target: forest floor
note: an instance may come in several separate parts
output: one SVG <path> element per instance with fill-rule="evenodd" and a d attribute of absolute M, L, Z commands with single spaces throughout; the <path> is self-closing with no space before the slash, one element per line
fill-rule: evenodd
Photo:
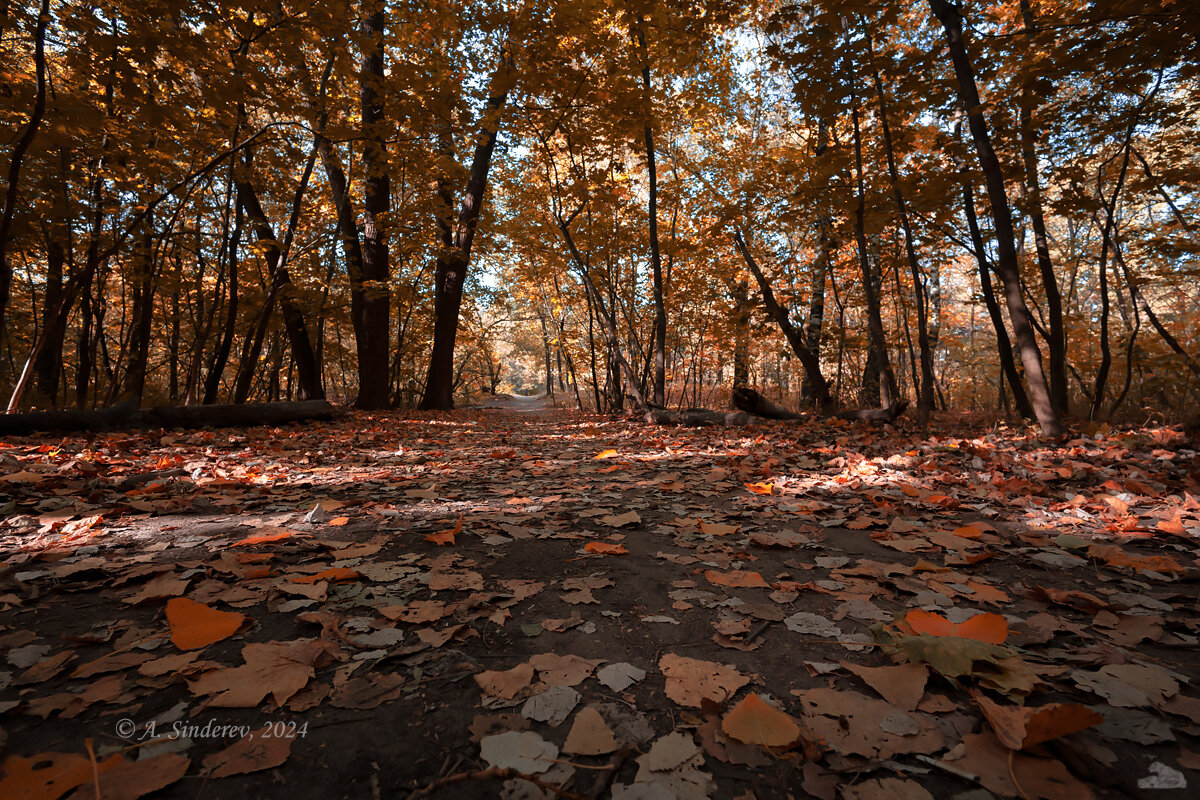
<path fill-rule="evenodd" d="M 930 432 L 821 421 L 736 429 L 670 429 L 552 410 L 536 413 L 489 410 L 437 415 L 350 415 L 338 421 L 280 428 L 35 436 L 0 443 L 0 798 L 103 798 L 398 798 L 551 797 L 912 799 L 1192 797 L 1200 785 L 1200 455 L 1176 428 L 1115 429 L 1051 445 L 1024 431 L 940 419 Z"/>

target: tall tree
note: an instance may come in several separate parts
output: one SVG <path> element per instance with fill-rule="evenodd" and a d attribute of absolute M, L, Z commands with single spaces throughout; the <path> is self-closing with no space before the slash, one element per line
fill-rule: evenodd
<path fill-rule="evenodd" d="M 436 261 L 433 342 L 424 393 L 419 408 L 426 410 L 448 410 L 454 408 L 454 352 L 464 288 L 472 248 L 488 182 L 488 177 L 506 98 L 517 77 L 511 52 L 507 44 L 500 54 L 499 65 L 491 78 L 489 95 L 479 122 L 480 131 L 471 164 L 467 184 L 448 245 L 439 250 Z"/>
<path fill-rule="evenodd" d="M 1041 355 L 1034 334 L 1030 313 L 1023 296 L 1011 212 L 1007 197 L 1003 172 L 992 145 L 965 39 L 959 7 L 943 0 L 929 0 L 930 8 L 943 27 L 956 79 L 956 87 L 960 102 L 967 115 L 969 128 L 984 177 L 992 214 L 997 253 L 996 267 L 1004 286 L 1006 302 L 1029 388 L 1031 402 L 1043 433 L 1049 437 L 1058 438 L 1065 433 L 1061 417 L 1051 399 L 1043 369 Z"/>

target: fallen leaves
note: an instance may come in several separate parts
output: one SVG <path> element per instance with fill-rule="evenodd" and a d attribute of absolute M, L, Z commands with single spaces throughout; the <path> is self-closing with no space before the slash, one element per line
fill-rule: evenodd
<path fill-rule="evenodd" d="M 593 706 L 587 706 L 578 712 L 562 748 L 563 752 L 571 754 L 589 756 L 609 754 L 618 748 L 618 744 L 613 733 L 599 712 Z"/>
<path fill-rule="evenodd" d="M 739 742 L 777 748 L 785 748 L 792 744 L 799 738 L 800 728 L 792 718 L 785 713 L 764 702 L 757 694 L 751 692 L 723 718 L 721 727 L 726 734 Z"/>
<path fill-rule="evenodd" d="M 314 667 L 327 650 L 327 645 L 319 640 L 300 639 L 288 642 L 251 643 L 242 648 L 242 655 L 245 663 L 239 667 L 207 671 L 189 684 L 191 691 L 200 696 L 212 695 L 207 702 L 215 707 L 251 708 L 256 706 L 269 694 L 280 707 L 292 696 L 305 687 L 314 674 Z"/>
<path fill-rule="evenodd" d="M 622 545 L 596 541 L 591 541 L 586 544 L 584 548 L 586 552 L 595 554 L 614 555 L 628 554 L 629 551 Z"/>
<path fill-rule="evenodd" d="M 209 777 L 214 779 L 235 775 L 253 773 L 282 765 L 289 758 L 295 737 L 279 736 L 271 735 L 272 725 L 263 729 L 253 731 L 245 735 L 232 745 L 205 758 L 202 764 L 206 770 L 211 770 Z"/>
<path fill-rule="evenodd" d="M 705 700 L 719 704 L 724 702 L 750 681 L 732 666 L 666 653 L 659 659 L 659 667 L 666 679 L 665 691 L 668 697 L 679 705 L 699 708 Z"/>
<path fill-rule="evenodd" d="M 171 632 L 171 640 L 180 650 L 200 649 L 229 637 L 239 631 L 249 618 L 239 613 L 222 611 L 183 597 L 177 597 L 167 601 L 166 614 Z"/>
<path fill-rule="evenodd" d="M 960 623 L 951 623 L 944 617 L 935 613 L 918 609 L 907 612 L 904 618 L 904 624 L 914 633 L 918 635 L 947 636 L 965 638 L 996 645 L 1003 644 L 1008 635 L 1007 621 L 999 614 L 983 613 L 977 614 Z"/>
<path fill-rule="evenodd" d="M 972 692 L 973 697 L 1001 743 L 1012 750 L 1022 750 L 1103 723 L 1106 718 L 1082 705 L 1056 703 L 1038 707 L 1002 706 L 993 702 L 978 692 Z"/>
<path fill-rule="evenodd" d="M 770 584 L 766 582 L 758 572 L 750 571 L 737 571 L 722 572 L 715 570 L 706 570 L 704 576 L 711 584 L 735 588 L 770 588 Z"/>
<path fill-rule="evenodd" d="M 455 545 L 456 537 L 462 531 L 463 515 L 460 514 L 456 524 L 453 528 L 442 532 L 426 535 L 425 540 L 439 546 Z"/>

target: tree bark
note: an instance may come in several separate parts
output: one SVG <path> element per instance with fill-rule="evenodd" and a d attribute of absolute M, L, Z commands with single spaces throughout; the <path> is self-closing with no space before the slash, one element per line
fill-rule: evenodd
<path fill-rule="evenodd" d="M 315 159 L 315 151 L 310 157 L 295 196 L 286 238 L 281 248 L 248 175 L 238 181 L 239 201 L 263 251 L 267 264 L 271 267 L 267 295 L 255 328 L 250 337 L 248 350 L 244 353 L 235 387 L 234 403 L 244 403 L 248 397 L 261 352 L 262 343 L 275 301 L 279 302 L 289 343 L 297 368 L 301 399 L 324 399 L 324 394 L 314 351 L 301 310 L 291 293 L 292 287 L 286 262 L 303 198 Z"/>
<path fill-rule="evenodd" d="M 996 299 L 991 279 L 991 267 L 987 258 L 985 247 L 976 217 L 973 192 L 965 165 L 960 162 L 959 167 L 962 184 L 964 210 L 977 262 L 982 296 L 995 332 L 999 361 L 1003 375 L 1011 388 L 1018 413 L 1025 419 L 1036 419 L 1033 410 L 1018 373 L 1013 355 L 1013 347 L 1003 320 L 1001 309 Z M 1002 384 L 999 392 L 1004 393 Z"/>
<path fill-rule="evenodd" d="M 1020 91 L 1020 133 L 1028 215 L 1034 232 L 1035 249 L 1046 297 L 1047 317 L 1047 333 L 1046 340 L 1049 353 L 1049 381 L 1052 401 L 1058 414 L 1065 417 L 1069 410 L 1067 375 L 1067 343 L 1061 296 L 1049 250 L 1049 243 L 1042 205 L 1038 156 L 1036 147 L 1037 131 L 1034 121 L 1035 109 L 1032 81 L 1026 77 Z M 1028 39 L 1036 32 L 1036 16 L 1029 0 L 1020 0 L 1020 8 Z M 1027 46 L 1027 56 L 1033 49 Z"/>
<path fill-rule="evenodd" d="M 879 383 L 880 404 L 884 407 L 890 407 L 898 398 L 898 390 L 887 347 L 882 320 L 878 286 L 874 269 L 870 262 L 865 231 L 865 193 L 860 124 L 860 113 L 856 87 L 857 80 L 853 63 L 847 58 L 851 87 L 851 102 L 856 178 L 856 198 L 854 226 L 868 316 L 869 353 L 867 363 L 869 374 L 864 373 L 864 378 Z"/>
<path fill-rule="evenodd" d="M 667 323 L 664 300 L 664 287 L 658 233 L 657 210 L 658 194 L 653 127 L 652 98 L 649 59 L 642 22 L 639 17 L 634 29 L 640 63 L 644 94 L 644 128 L 648 181 L 648 204 L 649 234 L 654 312 L 653 359 L 653 392 L 654 402 L 659 405 L 665 405 L 665 344 Z"/>
<path fill-rule="evenodd" d="M 742 231 L 736 230 L 733 239 L 736 248 L 754 277 L 759 287 L 765 307 L 775 321 L 804 368 L 808 380 L 813 388 L 813 396 L 816 406 L 821 409 L 827 408 L 831 403 L 828 384 L 821 371 L 819 361 L 809 349 L 802 333 L 792 325 L 787 309 L 781 306 L 776 299 L 770 284 L 758 265 L 749 249 Z"/>
<path fill-rule="evenodd" d="M 987 188 L 993 219 L 997 250 L 997 270 L 1005 287 L 1005 298 L 1028 383 L 1031 402 L 1044 436 L 1060 438 L 1065 432 L 1061 418 L 1051 399 L 1028 309 L 1021 291 L 1020 272 L 1016 253 L 1012 219 L 1001 168 L 993 148 L 964 38 L 959 7 L 944 0 L 928 0 L 932 11 L 943 27 L 956 77 L 956 87 L 960 101 L 968 117 L 968 122 Z"/>
<path fill-rule="evenodd" d="M 362 133 L 364 142 L 363 165 L 365 173 L 362 278 L 356 290 L 362 294 L 360 304 L 361 328 L 357 343 L 359 391 L 355 406 L 365 410 L 383 409 L 389 405 L 389 383 L 388 358 L 390 327 L 389 258 L 385 217 L 390 209 L 390 186 L 385 115 L 384 44 L 386 20 L 383 0 L 364 0 L 364 6 L 371 5 L 371 12 L 363 15 L 361 33 L 365 41 L 360 70 Z"/>
<path fill-rule="evenodd" d="M 500 123 L 500 117 L 514 76 L 511 58 L 506 47 L 501 55 L 501 64 L 492 78 L 492 87 L 481 122 L 482 131 L 475 149 L 465 192 L 450 247 L 443 247 L 437 258 L 435 274 L 434 337 L 423 398 L 418 408 L 422 410 L 449 410 L 453 408 L 454 373 L 453 369 L 454 351 L 464 286 L 474 237 L 481 210 Z"/>

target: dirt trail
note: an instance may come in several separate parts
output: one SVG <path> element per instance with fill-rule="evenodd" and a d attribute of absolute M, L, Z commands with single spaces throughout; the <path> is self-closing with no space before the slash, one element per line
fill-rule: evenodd
<path fill-rule="evenodd" d="M 48 781 L 39 761 L 68 776 L 56 785 L 89 797 L 93 771 L 87 739 L 111 782 L 168 797 L 405 797 L 433 783 L 433 797 L 497 796 L 538 797 L 525 773 L 564 797 L 948 797 L 982 787 L 1000 797 L 1186 796 L 1182 789 L 1146 794 L 1146 780 L 1200 785 L 1196 582 L 1200 462 L 1175 431 L 1124 432 L 1050 447 L 1012 433 L 930 438 L 863 427 L 790 424 L 739 430 L 658 429 L 558 411 L 530 416 L 522 398 L 511 409 L 423 416 L 377 415 L 306 427 L 12 440 L 0 445 L 3 581 L 0 590 L 2 789 Z M 1055 702 L 1079 704 L 1066 714 L 1084 730 L 1018 710 Z M 1048 742 L 1009 756 L 1016 730 L 1047 734 Z M 192 616 L 196 605 L 245 618 Z M 766 747 L 737 740 L 783 735 Z M 190 635 L 213 641 L 185 650 Z"/>

